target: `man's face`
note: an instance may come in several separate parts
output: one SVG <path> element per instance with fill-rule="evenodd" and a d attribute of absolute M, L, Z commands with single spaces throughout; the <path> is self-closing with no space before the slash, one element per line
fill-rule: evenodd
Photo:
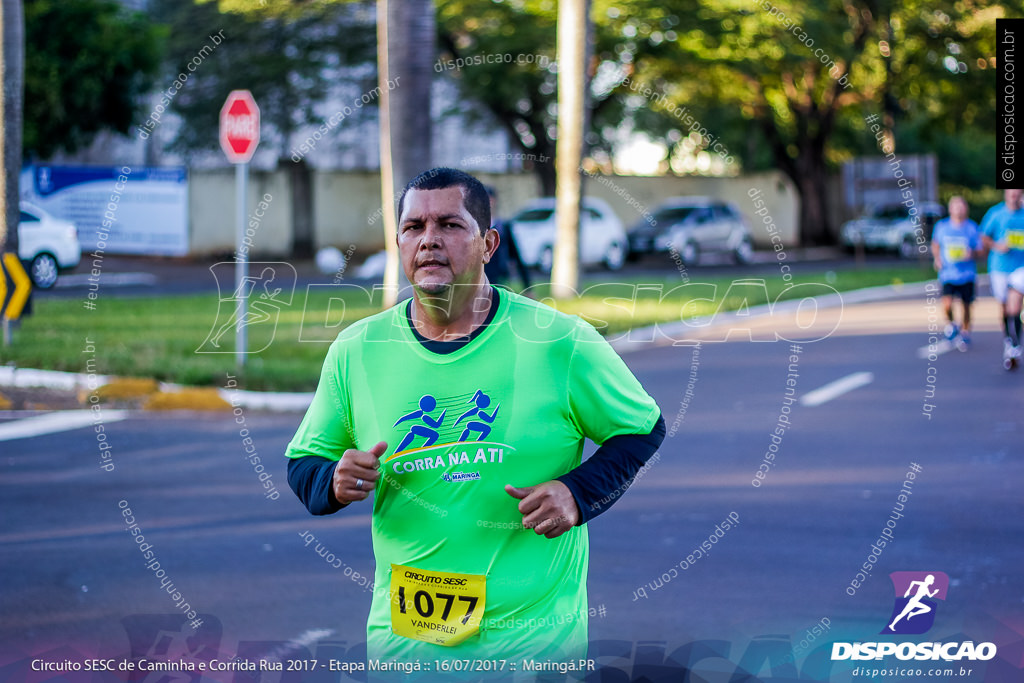
<path fill-rule="evenodd" d="M 490 255 L 486 241 L 480 232 L 480 227 L 465 207 L 462 187 L 451 187 L 437 190 L 409 190 L 405 197 L 399 222 L 397 241 L 405 275 L 417 290 L 430 295 L 441 295 L 452 286 L 479 282 L 482 278 L 483 263 Z"/>
<path fill-rule="evenodd" d="M 1024 194 L 1024 190 L 1016 189 L 1008 189 L 1004 191 L 1004 202 L 1008 209 L 1015 211 L 1020 207 L 1021 203 L 1022 194 Z"/>
<path fill-rule="evenodd" d="M 950 217 L 954 222 L 959 223 L 965 220 L 968 214 L 968 208 L 965 200 L 958 198 L 950 199 L 950 202 L 948 206 Z"/>

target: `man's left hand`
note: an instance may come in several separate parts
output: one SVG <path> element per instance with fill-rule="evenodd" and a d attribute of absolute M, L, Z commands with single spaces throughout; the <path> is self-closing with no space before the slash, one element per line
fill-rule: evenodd
<path fill-rule="evenodd" d="M 580 513 L 573 495 L 565 484 L 557 480 L 553 480 L 534 486 L 519 488 L 506 484 L 505 489 L 510 496 L 519 500 L 518 510 L 523 514 L 523 523 L 524 527 L 533 529 L 535 533 L 553 539 L 564 533 L 577 524 L 580 519 Z"/>

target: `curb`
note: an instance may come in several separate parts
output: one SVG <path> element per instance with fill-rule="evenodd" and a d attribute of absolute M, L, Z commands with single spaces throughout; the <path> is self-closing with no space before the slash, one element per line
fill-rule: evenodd
<path fill-rule="evenodd" d="M 82 389 L 91 390 L 117 379 L 109 375 L 89 375 L 80 373 L 0 366 L 0 386 L 29 387 L 42 387 L 67 390 Z M 740 317 L 738 312 L 731 311 L 690 319 L 686 322 L 656 325 L 633 329 L 624 334 L 653 334 L 660 330 L 667 340 L 651 336 L 655 341 L 633 341 L 624 338 L 609 343 L 620 355 L 652 347 L 674 344 L 673 337 L 690 331 L 710 329 L 714 324 L 730 324 Z M 311 402 L 315 392 L 261 392 L 217 387 L 219 395 L 234 408 L 241 407 L 253 410 L 263 410 L 275 412 L 296 412 L 305 410 Z M 868 303 L 924 294 L 926 287 L 935 280 L 914 283 L 879 286 L 809 298 L 821 309 L 854 304 Z M 746 309 L 742 316 L 745 321 L 763 315 L 796 310 L 805 299 L 792 299 L 773 304 L 766 304 Z M 182 385 L 162 382 L 159 386 L 161 392 L 174 393 L 189 388 Z M 988 283 L 987 275 L 978 275 L 978 283 Z"/>
<path fill-rule="evenodd" d="M 10 366 L 0 366 L 0 387 L 7 386 L 24 388 L 33 387 L 42 387 L 61 390 L 92 390 L 110 383 L 119 378 L 111 375 L 88 374 L 14 367 Z M 242 407 L 253 410 L 263 410 L 284 412 L 305 410 L 313 400 L 314 392 L 287 393 L 283 392 L 258 392 L 216 387 L 219 396 L 232 407 Z M 179 384 L 162 382 L 158 384 L 160 392 L 172 394 L 191 388 Z"/>

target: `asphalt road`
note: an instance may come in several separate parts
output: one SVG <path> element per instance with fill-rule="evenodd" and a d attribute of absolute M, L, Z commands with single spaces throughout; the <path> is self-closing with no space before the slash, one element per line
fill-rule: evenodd
<path fill-rule="evenodd" d="M 880 641 L 896 597 L 889 573 L 899 571 L 945 572 L 951 581 L 928 635 L 895 637 L 908 640 L 994 642 L 1000 653 L 990 662 L 951 663 L 955 673 L 927 681 L 1023 681 L 1024 603 L 1021 439 L 1024 374 L 1003 372 L 992 300 L 979 302 L 974 349 L 928 356 L 928 308 L 920 296 L 821 312 L 816 324 L 783 316 L 750 323 L 755 339 L 778 334 L 796 341 L 752 342 L 739 324 L 727 343 L 721 329 L 705 330 L 702 344 L 652 346 L 624 357 L 661 406 L 671 432 L 656 459 L 612 510 L 590 524 L 590 651 L 604 670 L 599 680 L 788 681 L 792 680 L 855 681 L 853 666 L 880 662 L 828 662 L 831 641 Z M 85 656 L 250 657 L 355 660 L 360 657 L 370 596 L 353 573 L 372 575 L 368 509 L 351 508 L 329 518 L 311 518 L 287 488 L 282 454 L 302 415 L 245 413 L 243 426 L 232 416 L 131 414 L 104 425 L 114 468 L 104 472 L 93 427 L 0 442 L 4 529 L 0 531 L 0 680 L 52 680 L 26 670 L 32 657 L 53 660 Z M 173 600 L 130 536 L 121 510 L 127 506 L 179 597 Z M 243 450 L 242 426 L 248 429 L 280 496 L 271 500 Z M 345 673 L 239 673 L 234 680 L 350 680 Z M 788 419 L 770 465 L 764 460 L 781 415 Z M 203 622 L 195 631 L 184 623 L 180 602 L 187 602 Z M 694 553 L 731 516 L 739 524 L 719 533 L 708 553 Z M 875 556 L 870 547 L 889 521 L 892 541 Z M 169 674 L 152 674 L 144 680 L 189 680 Z M 871 573 L 850 585 L 872 555 Z M 878 680 L 924 680 L 916 675 L 896 675 Z M 847 392 L 826 389 L 846 377 Z"/>

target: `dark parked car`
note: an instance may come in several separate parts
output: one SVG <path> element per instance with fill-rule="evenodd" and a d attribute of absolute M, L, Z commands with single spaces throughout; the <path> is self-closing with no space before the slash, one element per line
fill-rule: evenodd
<path fill-rule="evenodd" d="M 738 263 L 749 263 L 754 252 L 748 222 L 734 205 L 720 200 L 702 197 L 680 197 L 665 201 L 654 211 L 649 220 L 645 219 L 635 224 L 628 232 L 630 255 L 633 260 L 644 254 L 675 252 L 684 264 L 691 265 L 697 262 L 702 253 L 730 253 Z"/>

